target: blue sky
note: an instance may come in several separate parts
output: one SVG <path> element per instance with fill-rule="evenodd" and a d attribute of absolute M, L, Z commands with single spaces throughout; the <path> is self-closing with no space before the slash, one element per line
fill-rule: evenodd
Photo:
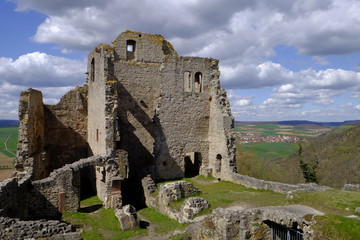
<path fill-rule="evenodd" d="M 239 121 L 289 120 L 340 121 L 360 118 L 360 13 L 360 1 L 356 0 L 270 0 L 209 0 L 205 1 L 195 0 L 169 1 L 165 0 L 110 0 L 106 1 L 92 0 L 65 1 L 59 0 L 1 0 L 0 5 L 0 100 L 0 119 L 17 119 L 17 109 L 20 92 L 30 87 L 42 90 L 46 104 L 55 104 L 63 94 L 75 86 L 84 84 L 85 78 L 87 53 L 99 43 L 110 43 L 118 34 L 127 29 L 160 34 L 172 43 L 179 54 L 186 56 L 214 57 L 220 60 L 221 79 L 222 87 L 227 89 L 234 117 Z"/>

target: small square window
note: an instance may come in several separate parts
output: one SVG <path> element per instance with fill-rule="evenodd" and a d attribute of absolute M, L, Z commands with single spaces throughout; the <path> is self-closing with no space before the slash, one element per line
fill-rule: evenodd
<path fill-rule="evenodd" d="M 134 45 L 127 45 L 127 51 L 129 52 L 133 52 L 134 50 Z"/>

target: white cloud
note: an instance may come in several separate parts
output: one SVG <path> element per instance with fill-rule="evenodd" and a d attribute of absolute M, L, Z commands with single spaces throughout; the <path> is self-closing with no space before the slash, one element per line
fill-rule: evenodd
<path fill-rule="evenodd" d="M 55 43 L 61 53 L 68 54 L 75 50 L 88 51 L 101 42 L 109 43 L 121 32 L 128 29 L 163 34 L 181 55 L 193 55 L 220 59 L 222 87 L 229 89 L 254 89 L 265 88 L 272 89 L 272 93 L 259 105 L 255 105 L 254 96 L 238 96 L 234 91 L 231 98 L 234 114 L 245 114 L 249 116 L 270 117 L 277 111 L 279 116 L 285 117 L 292 112 L 298 116 L 321 116 L 315 110 L 293 112 L 310 104 L 325 108 L 334 106 L 334 98 L 347 92 L 354 98 L 360 98 L 360 73 L 355 71 L 336 69 L 315 70 L 311 69 L 296 71 L 276 62 L 275 46 L 288 46 L 295 49 L 299 54 L 306 55 L 322 66 L 332 64 L 328 57 L 360 52 L 358 41 L 360 37 L 360 2 L 356 0 L 276 0 L 272 1 L 262 0 L 246 0 L 242 1 L 222 0 L 207 0 L 206 4 L 199 0 L 170 1 L 164 0 L 110 0 L 106 1 L 90 0 L 67 1 L 55 0 L 11 0 L 17 3 L 18 11 L 35 10 L 47 15 L 46 20 L 38 26 L 32 40 L 41 43 Z M 39 87 L 66 87 L 84 83 L 85 62 L 56 57 L 40 53 L 31 53 L 22 56 L 15 60 L 7 58 L 0 58 L 0 83 L 10 89 L 26 86 Z M 55 102 L 57 98 L 50 94 L 45 97 L 51 102 Z M 330 116 L 334 111 L 326 110 L 323 116 Z"/>
<path fill-rule="evenodd" d="M 20 86 L 42 87 L 43 86 L 71 86 L 84 83 L 86 68 L 85 61 L 73 60 L 61 57 L 57 57 L 38 52 L 33 52 L 21 56 L 15 60 L 8 58 L 0 58 L 0 83 L 9 83 L 13 85 Z"/>
<path fill-rule="evenodd" d="M 0 104 L 2 108 L 0 112 L 0 118 L 13 119 L 17 119 L 17 109 L 19 100 L 20 92 L 26 90 L 31 87 L 43 91 L 44 102 L 48 104 L 55 104 L 60 98 L 63 95 L 75 85 L 83 85 L 85 81 L 86 66 L 85 61 L 73 60 L 65 58 L 53 56 L 38 52 L 33 52 L 21 56 L 17 59 L 14 60 L 10 58 L 0 58 Z"/>

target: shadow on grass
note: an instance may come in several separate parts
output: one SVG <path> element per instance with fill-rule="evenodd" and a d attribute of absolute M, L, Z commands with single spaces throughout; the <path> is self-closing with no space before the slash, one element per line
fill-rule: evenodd
<path fill-rule="evenodd" d="M 140 220 L 139 225 L 140 228 L 143 229 L 147 229 L 150 225 L 150 223 L 146 221 Z"/>
<path fill-rule="evenodd" d="M 101 204 L 98 204 L 90 206 L 82 207 L 78 210 L 78 212 L 87 213 L 91 213 L 96 211 L 102 207 L 103 205 Z"/>

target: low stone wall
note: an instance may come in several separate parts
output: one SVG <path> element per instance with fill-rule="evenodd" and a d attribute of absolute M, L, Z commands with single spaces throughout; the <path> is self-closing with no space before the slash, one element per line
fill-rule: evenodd
<path fill-rule="evenodd" d="M 30 185 L 30 179 L 29 181 L 30 176 L 28 176 L 18 183 L 16 178 L 9 179 L 0 183 L 0 216 L 19 217 L 23 218 L 27 217 L 27 210 L 26 192 Z"/>
<path fill-rule="evenodd" d="M 82 159 L 72 164 L 65 165 L 65 166 L 52 172 L 49 177 L 32 182 L 34 188 L 29 193 L 29 215 L 35 218 L 57 218 L 64 212 L 77 211 L 79 207 L 80 197 L 80 169 L 95 165 L 101 165 L 105 163 L 106 158 L 101 156 L 96 156 Z"/>
<path fill-rule="evenodd" d="M 268 207 L 248 209 L 242 209 L 241 207 L 221 208 L 214 209 L 212 214 L 208 215 L 202 219 L 190 225 L 187 229 L 187 233 L 191 239 L 205 239 L 214 240 L 221 239 L 228 240 L 243 239 L 254 240 L 271 238 L 271 227 L 268 223 L 274 223 L 283 226 L 283 230 L 290 229 L 297 230 L 303 237 L 302 239 L 310 240 L 314 238 L 314 232 L 311 227 L 315 224 L 315 215 L 322 215 L 322 213 L 308 207 L 299 205 L 288 205 L 290 206 L 276 207 Z M 281 239 L 278 235 L 276 239 Z"/>
<path fill-rule="evenodd" d="M 270 190 L 275 192 L 284 193 L 288 193 L 290 190 L 291 192 L 298 191 L 322 191 L 332 189 L 329 187 L 325 186 L 321 186 L 313 183 L 307 184 L 298 184 L 296 185 L 277 182 L 267 181 L 258 179 L 244 175 L 243 175 L 236 173 L 232 173 L 227 176 L 226 180 L 230 181 L 234 183 L 242 185 L 248 188 L 261 189 Z"/>
<path fill-rule="evenodd" d="M 158 192 L 155 184 L 151 178 L 148 176 L 142 179 L 142 183 L 146 199 L 146 203 L 149 207 L 153 207 L 160 212 L 182 223 L 186 222 L 189 223 L 193 222 L 193 216 L 205 209 L 210 207 L 209 203 L 205 199 L 198 197 L 193 197 L 187 198 L 179 209 L 174 209 L 169 206 L 171 203 L 183 198 L 185 198 L 195 193 L 199 193 L 201 191 L 191 183 L 184 181 L 180 181 L 172 182 L 161 185 Z"/>
<path fill-rule="evenodd" d="M 360 191 L 360 184 L 345 184 L 342 189 L 342 190 L 353 191 Z"/>
<path fill-rule="evenodd" d="M 4 240 L 23 239 L 33 239 L 62 240 L 81 240 L 80 232 L 76 232 L 72 227 L 66 223 L 54 220 L 50 221 L 45 220 L 31 221 L 22 221 L 18 219 L 14 218 L 0 217 L 0 239 Z"/>

